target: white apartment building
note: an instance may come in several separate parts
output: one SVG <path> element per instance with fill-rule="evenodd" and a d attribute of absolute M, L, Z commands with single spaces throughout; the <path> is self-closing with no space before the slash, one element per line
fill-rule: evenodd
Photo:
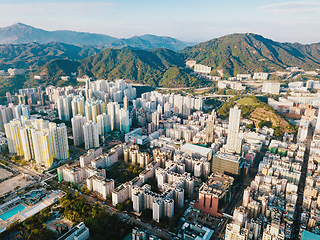
<path fill-rule="evenodd" d="M 253 78 L 254 79 L 263 80 L 267 80 L 268 78 L 269 73 L 268 75 L 268 73 L 258 72 L 259 73 L 254 73 Z"/>
<path fill-rule="evenodd" d="M 79 114 L 77 115 L 76 115 L 71 119 L 72 127 L 73 137 L 74 145 L 77 146 L 78 146 L 84 143 L 84 136 L 83 127 L 85 124 L 87 120 L 87 118 L 86 117 Z"/>
<path fill-rule="evenodd" d="M 91 121 L 90 121 L 83 125 L 84 138 L 85 146 L 86 149 L 96 148 L 99 147 L 99 141 L 98 126 L 95 122 Z"/>
<path fill-rule="evenodd" d="M 88 190 L 93 191 L 98 193 L 103 197 L 101 198 L 106 199 L 109 194 L 114 190 L 115 184 L 113 179 L 106 179 L 105 177 L 96 175 L 94 175 L 86 179 L 86 181 Z"/>
<path fill-rule="evenodd" d="M 262 88 L 262 92 L 266 93 L 275 94 L 279 94 L 280 90 L 280 83 L 274 82 L 268 82 L 264 81 L 263 84 Z"/>

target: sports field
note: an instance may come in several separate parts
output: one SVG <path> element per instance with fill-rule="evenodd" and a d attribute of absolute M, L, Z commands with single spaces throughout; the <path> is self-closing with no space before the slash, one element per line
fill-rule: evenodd
<path fill-rule="evenodd" d="M 256 106 L 260 104 L 258 103 L 256 103 L 253 98 L 247 97 L 237 100 L 237 103 L 243 105 L 249 105 Z"/>

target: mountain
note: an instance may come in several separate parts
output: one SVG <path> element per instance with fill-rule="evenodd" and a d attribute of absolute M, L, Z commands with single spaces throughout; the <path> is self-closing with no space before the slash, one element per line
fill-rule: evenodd
<path fill-rule="evenodd" d="M 98 45 L 109 44 L 118 39 L 107 35 L 72 31 L 66 30 L 52 31 L 48 31 L 37 28 L 21 23 L 18 23 L 7 27 L 0 28 L 0 44 L 20 44 L 34 42 L 41 43 L 58 42 L 62 42 L 68 44 Z"/>
<path fill-rule="evenodd" d="M 25 68 L 41 66 L 48 62 L 52 60 L 59 59 L 81 60 L 82 59 L 93 55 L 101 51 L 101 49 L 96 47 L 90 46 L 78 46 L 65 44 L 63 43 L 52 42 L 45 44 L 34 43 L 22 44 L 14 44 L 0 45 L 0 70 L 6 70 L 11 67 L 21 68 Z"/>
<path fill-rule="evenodd" d="M 107 79 L 122 78 L 134 80 L 137 83 L 148 84 L 152 86 L 166 86 L 165 81 L 166 83 L 165 73 L 171 69 L 175 69 L 177 82 L 177 87 L 182 86 L 186 86 L 186 79 L 190 80 L 191 83 L 196 84 L 196 79 L 187 73 L 187 70 L 184 69 L 184 60 L 181 55 L 173 51 L 166 49 L 157 49 L 152 51 L 125 49 L 106 49 L 98 54 L 80 61 L 81 65 L 79 68 L 79 75 L 87 75 L 91 77 L 102 78 Z"/>
<path fill-rule="evenodd" d="M 95 46 L 99 45 L 112 48 L 121 48 L 126 47 L 143 49 L 147 50 L 151 50 L 164 47 L 175 51 L 179 51 L 187 46 L 193 45 L 193 43 L 188 43 L 169 37 L 150 35 L 135 36 L 127 39 L 124 38 L 120 39 L 106 35 L 82 32 L 78 32 L 66 30 L 48 31 L 37 28 L 22 23 L 18 23 L 11 26 L 0 28 L 0 44 L 24 44 L 34 42 L 45 44 L 51 42 L 58 42 L 75 45 L 81 44 L 82 45 L 91 45 Z"/>
<path fill-rule="evenodd" d="M 210 40 L 182 50 L 179 52 L 187 59 L 193 59 L 197 61 L 197 63 L 203 64 L 213 68 L 212 74 L 217 74 L 217 72 L 221 72 L 225 76 L 234 76 L 239 73 L 251 73 L 259 71 L 264 72 L 268 72 L 278 70 L 283 70 L 287 67 L 293 66 L 297 66 L 306 70 L 315 69 L 320 67 L 320 43 L 305 45 L 297 43 L 280 43 L 256 34 L 248 33 L 246 34 L 232 34 Z"/>
<path fill-rule="evenodd" d="M 181 41 L 180 40 L 169 37 L 146 34 L 146 35 L 139 36 L 135 36 L 131 38 L 125 39 L 126 38 L 120 39 L 108 45 L 107 46 L 107 47 L 112 48 L 121 48 L 125 46 L 127 46 L 133 48 L 147 50 L 151 50 L 161 48 L 166 48 L 174 51 L 178 51 L 188 46 L 192 45 L 192 43 L 189 43 Z"/>
<path fill-rule="evenodd" d="M 113 80 L 119 78 L 129 79 L 135 83 L 147 84 L 153 86 L 175 87 L 196 86 L 202 85 L 203 81 L 196 78 L 190 74 L 190 70 L 184 68 L 185 64 L 181 55 L 175 52 L 164 48 L 151 51 L 128 49 L 106 49 L 97 54 L 79 61 L 61 60 L 54 60 L 40 67 L 35 73 L 43 76 L 42 80 L 36 82 L 32 77 L 24 85 L 33 86 L 40 83 L 51 84 L 57 84 L 60 86 L 67 83 L 62 82 L 59 78 L 63 75 L 69 75 L 70 77 L 71 72 L 76 72 L 78 76 L 88 75 L 89 77 Z"/>

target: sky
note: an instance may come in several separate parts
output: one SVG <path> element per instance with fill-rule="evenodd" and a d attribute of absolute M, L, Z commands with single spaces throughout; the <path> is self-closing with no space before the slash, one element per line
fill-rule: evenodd
<path fill-rule="evenodd" d="M 5 27 L 19 22 L 46 30 L 70 30 L 105 34 L 119 38 L 127 38 L 135 35 L 152 34 L 177 38 L 184 41 L 197 42 L 205 41 L 233 33 L 245 33 L 252 32 L 280 42 L 290 42 L 309 43 L 320 42 L 320 0 L 291 1 L 273 0 L 200 0 L 196 1 L 182 0 L 111 0 L 107 1 L 101 0 L 88 1 L 70 0 L 0 0 L 0 27 Z"/>

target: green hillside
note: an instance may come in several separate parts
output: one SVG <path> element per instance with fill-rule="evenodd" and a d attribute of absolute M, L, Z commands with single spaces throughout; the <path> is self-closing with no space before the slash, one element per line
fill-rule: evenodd
<path fill-rule="evenodd" d="M 9 68 L 22 68 L 26 69 L 31 66 L 33 68 L 41 66 L 52 60 L 58 59 L 62 59 L 79 60 L 93 55 L 101 51 L 99 48 L 90 46 L 79 46 L 64 44 L 62 43 L 53 42 L 46 44 L 33 43 L 23 44 L 14 44 L 0 45 L 0 70 L 6 70 Z"/>
<path fill-rule="evenodd" d="M 237 104 L 241 110 L 241 117 L 246 118 L 253 120 L 256 126 L 263 123 L 270 122 L 270 126 L 275 130 L 274 135 L 278 137 L 283 135 L 286 132 L 291 133 L 296 131 L 296 128 L 290 124 L 287 120 L 271 107 L 266 103 L 262 102 L 256 97 L 244 97 L 240 95 L 237 95 L 222 104 L 222 105 L 217 111 L 219 117 L 226 119 L 229 117 L 230 108 L 232 108 Z"/>
<path fill-rule="evenodd" d="M 248 33 L 250 34 L 234 34 L 228 35 L 198 44 L 192 47 L 187 47 L 179 52 L 187 59 L 193 59 L 202 64 L 212 67 L 214 71 L 218 70 L 222 71 L 224 76 L 234 76 L 239 73 L 268 72 L 278 70 L 282 70 L 290 66 L 297 66 L 306 70 L 315 69 L 320 67 L 320 44 L 303 45 L 296 43 L 280 43 L 263 37 L 259 35 Z"/>
<path fill-rule="evenodd" d="M 188 70 L 184 68 L 184 60 L 180 54 L 167 49 L 157 49 L 150 52 L 149 51 L 128 49 L 106 49 L 100 53 L 80 61 L 81 64 L 78 70 L 80 76 L 87 75 L 91 77 L 107 79 L 122 78 L 132 80 L 137 83 L 148 84 L 152 86 L 198 86 L 204 83 L 203 82 L 190 75 Z"/>

